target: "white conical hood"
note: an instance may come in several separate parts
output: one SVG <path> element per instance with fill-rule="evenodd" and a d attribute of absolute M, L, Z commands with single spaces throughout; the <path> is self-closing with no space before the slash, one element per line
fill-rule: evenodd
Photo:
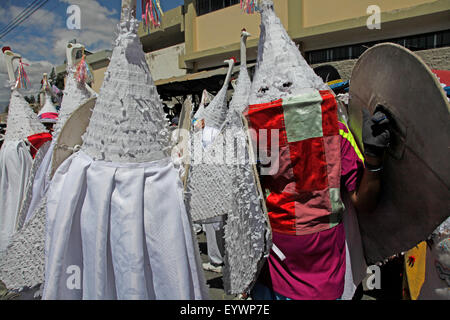
<path fill-rule="evenodd" d="M 259 7 L 261 18 L 261 30 L 258 51 L 258 57 L 249 102 L 253 104 L 268 102 L 288 96 L 296 95 L 311 91 L 311 89 L 326 90 L 327 88 L 320 77 L 315 74 L 313 70 L 307 63 L 294 43 L 289 36 L 279 19 L 274 12 L 272 0 L 261 0 Z"/>
<path fill-rule="evenodd" d="M 67 120 L 74 111 L 82 104 L 91 97 L 90 92 L 86 89 L 86 85 L 84 83 L 80 83 L 75 80 L 73 68 L 68 68 L 68 72 L 64 91 L 64 95 L 62 101 L 57 123 L 55 126 L 54 137 L 58 137 L 57 136 Z"/>
<path fill-rule="evenodd" d="M 38 115 L 39 118 L 42 123 L 55 123 L 57 122 L 58 112 L 56 108 L 51 99 L 51 95 L 50 94 L 46 89 L 45 94 L 45 102 Z"/>
<path fill-rule="evenodd" d="M 14 89 L 11 94 L 7 123 L 5 138 L 5 141 L 14 141 L 26 139 L 28 136 L 44 132 L 46 132 L 46 129 L 40 121 L 36 113 L 31 108 L 17 89 Z"/>
<path fill-rule="evenodd" d="M 211 94 L 205 89 L 204 88 L 202 95 L 201 101 L 198 109 L 195 114 L 194 113 L 193 119 L 202 119 L 204 115 L 205 107 L 207 105 L 209 105 L 214 98 L 215 97 Z"/>
<path fill-rule="evenodd" d="M 211 102 L 209 106 L 205 109 L 203 113 L 205 122 L 205 126 L 214 127 L 212 128 L 220 129 L 226 118 L 228 112 L 227 101 L 227 92 L 228 88 L 231 78 L 232 70 L 235 62 L 234 59 L 225 60 L 225 62 L 229 64 L 229 68 L 223 85 L 221 89 L 214 98 Z"/>
<path fill-rule="evenodd" d="M 96 160 L 102 160 L 118 162 L 144 162 L 158 160 L 168 156 L 169 148 L 168 122 L 162 104 L 151 76 L 137 32 L 139 22 L 125 9 L 125 15 L 119 25 L 119 33 L 105 77 L 88 127 L 83 139 L 82 150 Z"/>
<path fill-rule="evenodd" d="M 88 99 L 92 96 L 88 90 L 85 83 L 78 82 L 75 78 L 75 58 L 77 50 L 83 50 L 84 46 L 78 43 L 74 44 L 69 43 L 66 50 L 67 66 L 67 73 L 66 82 L 64 90 L 64 94 L 61 105 L 58 120 L 55 126 L 54 137 L 57 137 L 62 127 L 73 112 Z"/>
<path fill-rule="evenodd" d="M 247 37 L 251 35 L 243 29 L 241 35 L 241 59 L 239 75 L 237 81 L 234 93 L 232 99 L 230 103 L 230 114 L 232 110 L 240 113 L 247 107 L 251 86 L 251 82 L 249 74 L 247 68 L 246 43 Z"/>

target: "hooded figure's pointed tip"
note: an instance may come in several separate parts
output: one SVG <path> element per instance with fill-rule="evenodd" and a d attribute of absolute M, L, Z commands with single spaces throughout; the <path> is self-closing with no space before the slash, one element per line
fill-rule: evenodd
<path fill-rule="evenodd" d="M 221 127 L 226 118 L 228 112 L 227 97 L 226 93 L 231 80 L 231 76 L 233 68 L 235 61 L 234 57 L 225 61 L 225 63 L 228 63 L 229 65 L 228 71 L 222 87 L 210 104 L 203 112 L 205 124 L 206 126 L 211 127 L 218 129 Z"/>
<path fill-rule="evenodd" d="M 50 94 L 47 91 L 45 94 L 45 101 L 44 105 L 40 111 L 38 115 L 38 117 L 43 124 L 52 124 L 56 123 L 58 118 L 58 114 L 59 114 L 55 106 L 51 100 Z"/>
<path fill-rule="evenodd" d="M 273 8 L 273 2 L 268 0 L 262 0 L 260 8 L 261 18 L 261 30 L 258 51 L 258 58 L 250 96 L 250 104 L 261 103 L 276 100 L 285 97 L 292 96 L 313 90 L 318 90 L 327 89 L 321 78 L 317 76 L 308 64 L 295 44 L 291 39 L 275 12 Z"/>
<path fill-rule="evenodd" d="M 274 5 L 273 0 L 259 0 L 257 3 L 257 8 L 260 12 L 265 11 L 272 9 L 273 11 Z"/>
<path fill-rule="evenodd" d="M 237 59 L 234 57 L 229 58 L 231 59 L 224 60 L 224 63 L 226 63 L 230 66 L 231 65 L 235 65 L 237 63 Z"/>
<path fill-rule="evenodd" d="M 89 125 L 83 137 L 82 150 L 94 159 L 112 162 L 142 163 L 161 159 L 167 157 L 169 141 L 168 124 L 161 101 L 151 76 L 137 32 L 138 22 L 130 13 L 119 24 L 119 34 L 116 40 L 108 68 L 105 74 L 105 78 L 99 93 Z"/>
<path fill-rule="evenodd" d="M 244 27 L 241 31 L 241 37 L 246 38 L 250 37 L 251 36 L 251 32 L 250 34 Z"/>
<path fill-rule="evenodd" d="M 37 114 L 33 112 L 29 105 L 25 100 L 21 93 L 16 89 L 14 89 L 11 94 L 5 138 L 5 140 L 14 141 L 26 139 L 29 136 L 39 133 L 46 132 L 45 128 L 38 118 Z"/>
<path fill-rule="evenodd" d="M 232 99 L 230 103 L 230 110 L 228 114 L 228 121 L 235 121 L 230 119 L 235 118 L 235 114 L 242 112 L 245 108 L 248 102 L 248 98 L 250 93 L 251 84 L 251 80 L 248 73 L 247 67 L 246 42 L 246 38 L 249 34 L 244 28 L 241 32 L 241 38 L 240 59 L 241 61 L 239 73 L 236 86 L 234 87 L 234 91 Z"/>

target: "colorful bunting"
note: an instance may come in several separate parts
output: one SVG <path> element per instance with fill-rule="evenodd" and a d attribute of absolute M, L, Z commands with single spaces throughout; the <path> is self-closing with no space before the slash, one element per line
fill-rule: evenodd
<path fill-rule="evenodd" d="M 89 66 L 86 61 L 86 57 L 84 53 L 83 54 L 81 61 L 77 64 L 75 75 L 75 79 L 80 83 L 93 82 L 94 78 Z"/>
<path fill-rule="evenodd" d="M 149 29 L 150 29 L 150 25 L 154 27 L 156 27 L 160 26 L 161 20 L 162 15 L 163 17 L 163 12 L 159 0 L 142 0 L 142 19 L 145 26 Z"/>
<path fill-rule="evenodd" d="M 241 0 L 240 3 L 241 8 L 245 13 L 252 14 L 258 9 L 259 0 Z"/>
<path fill-rule="evenodd" d="M 16 71 L 16 88 L 22 88 L 26 89 L 31 85 L 28 77 L 25 71 L 24 66 L 24 65 L 29 66 L 29 65 L 22 62 L 22 59 L 20 59 L 19 62 L 19 66 Z"/>

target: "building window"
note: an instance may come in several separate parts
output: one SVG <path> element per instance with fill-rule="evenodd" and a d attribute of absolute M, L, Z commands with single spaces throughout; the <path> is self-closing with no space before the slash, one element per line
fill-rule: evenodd
<path fill-rule="evenodd" d="M 199 16 L 205 14 L 231 6 L 240 3 L 240 0 L 197 0 L 196 3 L 197 15 Z"/>
<path fill-rule="evenodd" d="M 306 52 L 306 57 L 309 64 L 315 64 L 359 58 L 367 49 L 379 43 L 388 42 L 392 42 L 403 46 L 413 51 L 432 49 L 450 46 L 450 30 L 445 30 L 445 31 L 399 38 L 384 40 L 334 48 L 318 50 Z"/>

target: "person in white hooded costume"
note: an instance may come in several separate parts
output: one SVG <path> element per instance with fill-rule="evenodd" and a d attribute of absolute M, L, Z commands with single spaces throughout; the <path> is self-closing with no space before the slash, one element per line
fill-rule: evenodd
<path fill-rule="evenodd" d="M 203 114 L 206 108 L 211 102 L 214 98 L 215 97 L 211 94 L 205 89 L 204 89 L 202 93 L 202 95 L 199 107 L 197 111 L 193 114 L 192 119 L 192 123 L 195 127 L 196 125 L 198 120 L 202 120 L 204 118 Z M 200 126 L 200 124 L 199 124 L 196 126 Z"/>
<path fill-rule="evenodd" d="M 221 253 L 209 258 L 211 262 L 203 267 L 208 270 L 219 270 L 211 263 L 223 263 L 223 277 L 225 291 L 230 294 L 248 293 L 270 248 L 270 228 L 267 216 L 263 209 L 263 198 L 258 187 L 255 175 L 253 157 L 250 150 L 247 130 L 242 118 L 242 113 L 248 105 L 251 83 L 246 61 L 246 40 L 250 35 L 244 28 L 241 32 L 241 46 L 239 74 L 231 102 L 227 109 L 224 87 L 208 108 L 203 111 L 206 132 L 195 132 L 193 139 L 195 143 L 203 142 L 200 148 L 205 144 L 205 134 L 208 142 L 203 150 L 201 162 L 195 162 L 196 153 L 190 158 L 195 160 L 191 164 L 187 187 L 187 199 L 190 214 L 196 219 L 207 219 L 216 223 L 206 225 L 205 229 L 207 234 L 208 255 L 211 247 L 217 249 L 211 251 Z M 224 246 L 220 252 L 216 244 Z M 194 152 L 199 151 L 194 144 Z"/>
<path fill-rule="evenodd" d="M 41 122 L 51 131 L 53 130 L 53 125 L 57 122 L 58 118 L 58 112 L 56 108 L 51 99 L 51 96 L 54 95 L 48 81 L 47 73 L 44 73 L 42 81 L 43 85 L 42 89 L 44 92 L 44 99 L 45 101 L 43 106 L 39 112 L 38 116 Z"/>
<path fill-rule="evenodd" d="M 84 49 L 84 45 L 69 43 L 66 52 L 68 74 L 59 116 L 54 128 L 52 141 L 47 150 L 39 151 L 33 164 L 34 174 L 30 178 L 27 188 L 27 192 L 18 217 L 17 232 L 12 236 L 9 246 L 0 257 L 0 278 L 5 284 L 9 290 L 19 290 L 25 287 L 32 288 L 44 282 L 44 252 L 47 192 L 51 180 L 52 162 L 53 152 L 57 144 L 58 137 L 66 121 L 79 105 L 91 97 L 90 89 L 86 83 L 76 81 L 74 64 L 76 53 Z"/>
<path fill-rule="evenodd" d="M 5 59 L 11 86 L 11 96 L 9 108 L 5 139 L 0 151 L 0 252 L 7 248 L 11 236 L 16 229 L 18 215 L 25 192 L 28 181 L 33 160 L 30 148 L 34 148 L 30 142 L 29 137 L 38 135 L 46 132 L 45 128 L 40 122 L 37 116 L 23 97 L 19 91 L 18 87 L 19 81 L 16 81 L 13 70 L 13 60 L 17 59 L 21 59 L 21 56 L 12 52 L 9 47 L 4 50 Z"/>
<path fill-rule="evenodd" d="M 223 271 L 224 287 L 226 292 L 232 294 L 248 294 L 255 281 L 259 271 L 271 247 L 271 232 L 267 214 L 263 208 L 264 200 L 257 181 L 253 151 L 250 147 L 250 140 L 242 114 L 247 107 L 251 86 L 251 81 L 247 67 L 246 41 L 250 35 L 244 28 L 241 32 L 240 68 L 239 74 L 227 116 L 222 127 L 222 132 L 225 137 L 225 153 L 236 155 L 231 162 L 227 161 L 228 167 L 228 175 L 231 176 L 230 185 L 224 185 L 224 189 L 231 189 L 230 207 L 225 226 L 225 262 Z"/>
<path fill-rule="evenodd" d="M 58 119 L 55 124 L 53 134 L 53 139 L 48 151 L 38 169 L 34 180 L 31 186 L 32 190 L 29 198 L 21 210 L 21 223 L 20 227 L 31 219 L 40 205 L 42 200 L 48 189 L 50 183 L 51 167 L 53 153 L 60 132 L 65 123 L 72 113 L 84 102 L 96 94 L 85 82 L 76 80 L 75 73 L 76 69 L 75 62 L 75 56 L 80 50 L 84 50 L 84 46 L 78 43 L 69 43 L 66 48 L 67 70 L 67 79 Z"/>
<path fill-rule="evenodd" d="M 136 0 L 123 2 L 119 32 L 108 68 L 80 151 L 68 158 L 55 173 L 49 190 L 48 205 L 44 299 L 204 299 L 208 297 L 197 245 L 192 229 L 192 225 L 184 207 L 182 183 L 169 155 L 169 137 L 168 124 L 137 35 L 138 22 L 135 18 Z M 81 270 L 81 288 L 67 288 L 67 268 Z"/>
<path fill-rule="evenodd" d="M 235 62 L 234 58 L 224 61 L 228 66 L 228 70 L 222 87 L 206 109 L 200 110 L 200 115 L 197 115 L 199 121 L 203 123 L 204 127 L 201 131 L 197 131 L 194 136 L 194 139 L 202 138 L 202 143 L 205 155 L 211 152 L 210 146 L 218 135 L 228 112 L 227 93 L 231 78 Z M 221 215 L 211 219 L 207 219 L 203 221 L 203 229 L 205 232 L 207 240 L 207 249 L 209 262 L 202 264 L 205 270 L 216 272 L 221 272 L 224 261 L 224 222 L 225 216 Z M 203 209 L 206 205 L 208 213 L 218 214 L 214 212 L 221 206 L 212 206 L 203 198 L 209 195 L 214 198 L 219 195 L 214 192 L 213 185 L 203 184 L 208 179 L 205 179 L 208 174 L 204 172 L 205 166 L 196 167 L 192 166 L 189 174 L 188 187 L 193 194 L 194 201 L 198 199 L 202 204 Z M 195 218 L 197 209 L 194 202 L 190 212 Z M 221 184 L 223 179 L 218 178 L 216 186 Z M 200 189 L 205 186 L 210 190 L 204 189 Z M 215 178 L 214 175 L 209 177 Z"/>

